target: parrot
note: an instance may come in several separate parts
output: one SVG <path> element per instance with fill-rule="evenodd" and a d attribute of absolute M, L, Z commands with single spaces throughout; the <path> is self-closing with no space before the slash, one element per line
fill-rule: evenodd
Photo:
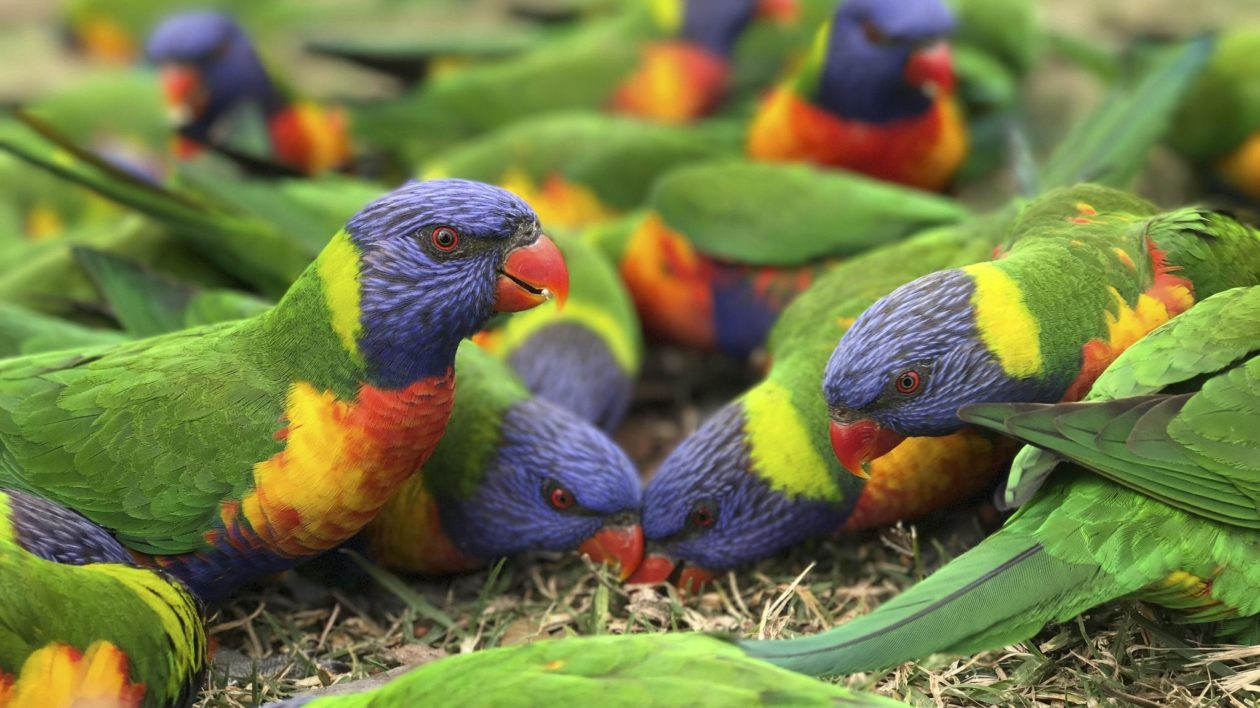
<path fill-rule="evenodd" d="M 621 449 L 596 427 L 572 413 L 530 393 L 505 365 L 473 344 L 464 343 L 456 357 L 461 387 L 445 435 L 421 470 L 403 483 L 362 533 L 367 556 L 384 567 L 408 573 L 445 574 L 486 568 L 502 557 L 537 551 L 578 551 L 595 562 L 612 565 L 623 579 L 636 569 L 643 553 L 643 536 L 638 517 L 641 491 L 637 471 Z M 552 370 L 552 376 L 567 377 L 565 370 Z"/>
<path fill-rule="evenodd" d="M 908 281 L 933 271 L 985 261 L 1005 241 L 1024 202 L 1018 198 L 1010 204 L 962 223 L 931 228 L 902 242 L 878 248 L 830 268 L 783 312 L 766 345 L 772 363 L 764 380 L 711 416 L 668 455 L 645 487 L 642 517 L 646 543 L 644 560 L 630 582 L 649 583 L 669 581 L 693 593 L 716 573 L 737 567 L 813 538 L 871 528 L 920 515 L 981 491 L 1003 469 L 1016 450 L 1008 441 L 972 427 L 944 437 L 914 438 L 872 464 L 868 480 L 848 474 L 831 451 L 826 429 L 829 411 L 819 384 L 835 344 L 866 307 Z M 1044 165 L 1040 179 L 1047 188 L 1074 183 L 1087 174 L 1111 184 L 1127 184 L 1163 134 L 1168 117 L 1210 53 L 1208 44 L 1196 44 L 1176 54 L 1133 89 L 1103 103 L 1075 128 Z M 1072 214 L 1080 195 L 1070 189 L 1042 196 L 1038 204 Z M 1123 135 L 1114 135 L 1115 126 L 1123 126 Z"/>
<path fill-rule="evenodd" d="M 201 687 L 207 664 L 207 642 L 201 606 L 182 584 L 159 571 L 135 567 L 128 552 L 103 529 L 82 516 L 49 500 L 12 489 L 0 489 L 0 704 L 14 708 L 45 706 L 96 705 L 160 708 L 191 705 Z"/>
<path fill-rule="evenodd" d="M 1260 549 L 1260 507 L 1255 485 L 1260 462 L 1256 439 L 1246 433 L 1260 425 L 1256 393 L 1260 388 L 1260 286 L 1225 289 L 1159 327 L 1125 351 L 1099 377 L 1082 403 L 974 403 L 959 410 L 963 419 L 1033 443 L 1017 456 L 1012 472 L 1016 495 L 1030 497 L 999 531 L 875 611 L 822 634 L 781 642 L 743 642 L 743 648 L 755 657 L 808 674 L 832 674 L 888 667 L 935 653 L 970 654 L 1028 639 L 1048 622 L 1063 622 L 1097 605 L 1127 596 L 1177 610 L 1183 622 L 1218 622 L 1218 634 L 1250 643 L 1260 640 L 1260 569 L 1254 561 Z M 1194 222 L 1203 214 L 1185 209 L 1180 216 Z"/>
<path fill-rule="evenodd" d="M 230 15 L 208 9 L 172 14 L 161 21 L 146 39 L 145 55 L 157 68 L 165 94 L 168 114 L 177 131 L 175 154 L 181 158 L 190 158 L 209 145 L 222 146 L 296 169 L 300 173 L 311 174 L 341 167 L 350 160 L 349 124 L 346 113 L 285 95 L 266 71 L 247 33 Z"/>
<path fill-rule="evenodd" d="M 111 347 L 47 353 L 5 360 L 0 366 L 0 482 L 72 507 L 111 532 L 146 563 L 170 571 L 206 601 L 217 600 L 251 578 L 285 569 L 340 544 L 358 532 L 432 452 L 450 415 L 455 379 L 452 367 L 459 341 L 476 333 L 495 312 L 523 311 L 553 297 L 563 301 L 568 281 L 562 257 L 525 202 L 496 187 L 460 180 L 411 181 L 367 205 L 348 221 L 274 308 L 248 319 L 186 330 Z"/>
<path fill-rule="evenodd" d="M 824 374 L 823 391 L 829 407 L 830 435 L 835 455 L 846 468 L 861 476 L 865 464 L 895 449 L 906 437 L 948 435 L 965 427 L 956 412 L 965 404 L 983 402 L 1050 402 L 1078 400 L 1115 357 L 1143 335 L 1218 291 L 1260 282 L 1260 234 L 1227 215 L 1198 210 L 1158 215 L 1150 203 L 1107 188 L 1079 187 L 1073 209 L 1062 209 L 1059 198 L 1024 211 L 997 260 L 934 272 L 903 285 L 865 310 L 835 347 Z"/>
<path fill-rule="evenodd" d="M 528 390 L 535 396 L 568 411 L 606 431 L 614 430 L 627 413 L 642 364 L 643 348 L 641 329 L 632 303 L 614 268 L 602 251 L 579 237 L 557 235 L 555 239 L 564 257 L 571 278 L 568 299 L 563 310 L 549 303 L 498 321 L 474 337 L 474 341 L 497 358 L 509 364 Z"/>
<path fill-rule="evenodd" d="M 805 165 L 760 164 L 736 159 L 678 168 L 656 182 L 644 212 L 590 230 L 584 235 L 613 257 L 630 292 L 646 332 L 654 339 L 743 358 L 758 349 L 781 310 L 812 282 L 818 272 L 837 259 L 903 238 L 921 228 L 964 220 L 971 212 L 951 199 L 845 172 L 827 172 Z"/>
<path fill-rule="evenodd" d="M 411 573 L 446 574 L 482 568 L 502 557 L 533 551 L 579 551 L 596 562 L 614 565 L 626 576 L 635 569 L 642 554 L 642 535 L 638 520 L 640 485 L 636 471 L 623 452 L 587 421 L 543 399 L 531 396 L 509 367 L 471 342 L 463 342 L 455 356 L 461 384 L 443 438 L 418 473 L 405 481 L 349 548 L 362 551 L 384 567 Z M 163 278 L 116 257 L 93 253 L 90 269 L 105 291 L 109 311 L 122 323 L 140 323 L 122 332 L 89 328 L 0 304 L 0 355 L 102 345 L 183 328 L 247 317 L 267 304 L 234 291 L 202 292 L 187 284 Z M 568 265 L 575 250 L 566 242 L 564 253 Z M 597 392 L 587 392 L 596 401 L 604 397 Z M 575 365 L 581 365 L 580 357 L 569 356 Z"/>
<path fill-rule="evenodd" d="M 808 59 L 766 99 L 749 127 L 747 153 L 755 160 L 800 161 L 847 169 L 916 188 L 939 191 L 947 188 L 966 157 L 968 140 L 965 122 L 957 102 L 955 80 L 947 37 L 955 30 L 956 22 L 943 0 L 844 0 L 818 33 Z"/>
<path fill-rule="evenodd" d="M 374 688 L 361 692 L 330 696 L 299 696 L 271 705 L 275 708 L 346 708 L 439 703 L 457 705 L 488 705 L 516 707 L 591 704 L 652 707 L 685 705 L 700 708 L 732 706 L 818 706 L 853 708 L 881 708 L 904 705 L 894 700 L 801 676 L 746 657 L 732 641 L 697 633 L 658 633 L 614 636 L 576 637 L 489 649 L 433 661 Z"/>
<path fill-rule="evenodd" d="M 1253 202 L 1260 203 L 1260 57 L 1260 28 L 1234 29 L 1222 32 L 1217 41 L 1217 49 L 1205 71 L 1183 102 L 1168 133 L 1169 144 L 1194 164 L 1207 168 L 1221 185 Z"/>

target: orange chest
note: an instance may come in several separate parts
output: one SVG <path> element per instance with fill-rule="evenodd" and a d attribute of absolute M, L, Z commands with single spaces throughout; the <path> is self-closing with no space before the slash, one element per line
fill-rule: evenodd
<path fill-rule="evenodd" d="M 285 427 L 276 436 L 286 442 L 283 450 L 253 467 L 254 489 L 238 503 L 224 504 L 222 518 L 229 531 L 243 531 L 239 522 L 248 521 L 249 536 L 280 555 L 299 556 L 332 548 L 355 534 L 374 517 L 388 499 L 429 457 L 444 432 L 453 403 L 454 379 L 451 373 L 398 390 L 382 390 L 364 386 L 353 401 L 342 401 L 330 392 L 317 390 L 305 382 L 296 384 L 289 393 Z"/>
<path fill-rule="evenodd" d="M 966 131 L 952 99 L 941 99 L 922 116 L 878 124 L 843 120 L 802 99 L 790 90 L 780 89 L 769 98 L 750 129 L 748 151 L 751 158 L 774 161 L 801 161 L 853 170 L 881 179 L 924 189 L 938 190 L 946 187 L 966 156 Z"/>

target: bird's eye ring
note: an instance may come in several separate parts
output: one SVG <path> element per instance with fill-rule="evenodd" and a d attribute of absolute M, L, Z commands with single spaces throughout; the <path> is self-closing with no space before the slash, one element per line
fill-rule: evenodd
<path fill-rule="evenodd" d="M 914 394 L 920 389 L 921 383 L 921 376 L 917 371 L 911 370 L 907 370 L 896 377 L 894 385 L 897 391 L 902 394 L 907 395 Z"/>
<path fill-rule="evenodd" d="M 699 528 L 709 528 L 716 522 L 716 515 L 711 509 L 707 503 L 701 502 L 693 508 L 688 517 L 688 522 L 691 526 Z"/>
<path fill-rule="evenodd" d="M 558 485 L 552 484 L 547 487 L 546 493 L 547 501 L 554 509 L 562 511 L 572 508 L 576 502 L 574 497 L 568 490 Z"/>
<path fill-rule="evenodd" d="M 456 248 L 459 242 L 459 234 L 454 228 L 447 226 L 440 226 L 432 230 L 431 239 L 434 247 L 441 251 L 448 252 Z"/>

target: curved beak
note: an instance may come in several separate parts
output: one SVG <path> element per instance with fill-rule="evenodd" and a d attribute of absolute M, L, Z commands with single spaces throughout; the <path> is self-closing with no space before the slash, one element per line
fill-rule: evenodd
<path fill-rule="evenodd" d="M 644 538 L 641 525 L 634 524 L 627 526 L 606 526 L 580 545 L 578 551 L 590 558 L 593 562 L 606 564 L 612 566 L 617 570 L 619 579 L 624 581 L 636 571 L 643 560 Z"/>
<path fill-rule="evenodd" d="M 756 11 L 757 17 L 770 20 L 776 24 L 785 25 L 794 25 L 799 18 L 800 7 L 797 0 L 759 0 Z"/>
<path fill-rule="evenodd" d="M 563 256 L 554 242 L 545 235 L 540 235 L 534 243 L 511 250 L 499 272 L 496 310 L 500 312 L 516 312 L 532 308 L 552 298 L 556 299 L 558 307 L 562 308 L 567 298 L 569 287 L 569 276 Z"/>
<path fill-rule="evenodd" d="M 167 116 L 170 123 L 177 126 L 185 126 L 192 122 L 204 106 L 205 98 L 199 72 L 193 67 L 175 64 L 162 65 L 159 71 L 166 105 Z"/>
<path fill-rule="evenodd" d="M 870 477 L 865 468 L 870 461 L 878 458 L 891 451 L 904 440 L 905 436 L 883 427 L 873 420 L 864 419 L 842 424 L 832 419 L 830 426 L 830 437 L 834 453 L 842 465 L 856 476 L 863 478 Z"/>
<path fill-rule="evenodd" d="M 908 83 L 921 87 L 930 95 L 940 92 L 949 92 L 953 90 L 955 79 L 949 45 L 945 40 L 939 40 L 931 44 L 914 51 L 907 60 L 904 76 Z"/>
<path fill-rule="evenodd" d="M 658 552 L 647 555 L 640 564 L 638 570 L 625 581 L 629 584 L 652 584 L 673 583 L 683 594 L 698 594 L 705 584 L 713 580 L 714 574 L 706 569 L 676 561 L 667 555 Z"/>

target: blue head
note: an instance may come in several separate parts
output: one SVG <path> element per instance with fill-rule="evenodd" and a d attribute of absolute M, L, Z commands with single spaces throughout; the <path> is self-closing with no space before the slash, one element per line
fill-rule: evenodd
<path fill-rule="evenodd" d="M 604 433 L 568 412 L 539 399 L 526 399 L 512 405 L 504 416 L 498 448 L 474 492 L 466 497 L 436 495 L 444 531 L 460 551 L 471 557 L 487 561 L 528 552 L 581 550 L 597 562 L 616 561 L 625 577 L 637 567 L 643 550 L 642 532 L 638 522 L 641 492 L 638 474 L 630 460 Z"/>
<path fill-rule="evenodd" d="M 716 56 L 728 58 L 740 36 L 756 14 L 758 7 L 758 0 L 685 0 L 680 37 L 703 47 Z"/>
<path fill-rule="evenodd" d="M 848 507 L 834 502 L 792 495 L 772 485 L 770 480 L 754 468 L 752 446 L 746 427 L 744 403 L 737 401 L 723 408 L 684 441 L 663 462 L 644 491 L 643 521 L 646 555 L 638 573 L 629 582 L 671 582 L 693 591 L 717 573 L 773 554 L 808 539 L 820 537 L 837 530 L 843 524 Z"/>
<path fill-rule="evenodd" d="M 884 454 L 909 436 L 939 436 L 956 432 L 965 425 L 956 414 L 961 406 L 975 402 L 1043 401 L 1052 388 L 1035 372 L 1010 372 L 999 353 L 993 352 L 977 315 L 977 280 L 970 270 L 953 269 L 935 272 L 902 286 L 868 308 L 845 334 L 833 352 L 824 373 L 823 389 L 832 422 L 832 443 L 839 460 L 857 474 L 865 463 Z M 997 323 L 1004 327 L 1015 327 L 1015 322 Z"/>
<path fill-rule="evenodd" d="M 161 74 L 169 111 L 174 121 L 186 136 L 203 140 L 208 139 L 215 123 L 242 104 L 254 104 L 267 116 L 283 107 L 284 101 L 275 88 L 246 33 L 229 15 L 213 11 L 189 11 L 168 16 L 151 32 L 146 45 L 146 55 Z"/>
<path fill-rule="evenodd" d="M 460 340 L 478 332 L 495 311 L 513 311 L 535 306 L 553 296 L 563 299 L 569 278 L 557 246 L 541 233 L 538 218 L 526 203 L 505 190 L 478 182 L 453 179 L 409 182 L 366 206 L 346 223 L 345 235 L 334 239 L 315 265 L 331 305 L 347 308 L 347 312 L 332 312 L 333 322 L 357 321 L 354 343 L 367 368 L 369 380 L 376 386 L 397 387 L 444 372 L 450 367 Z M 357 299 L 358 312 L 350 311 Z"/>
<path fill-rule="evenodd" d="M 562 320 L 539 329 L 512 350 L 508 357 L 508 362 L 529 390 L 537 396 L 567 410 L 607 431 L 613 430 L 621 421 L 630 404 L 635 382 L 621 366 L 609 346 L 596 331 L 577 323 Z"/>
<path fill-rule="evenodd" d="M 844 0 L 825 29 L 827 34 L 815 92 L 810 98 L 819 106 L 844 119 L 873 123 L 882 123 L 921 115 L 931 107 L 938 93 L 952 90 L 954 78 L 949 52 L 944 40 L 954 30 L 954 19 L 942 0 Z"/>

